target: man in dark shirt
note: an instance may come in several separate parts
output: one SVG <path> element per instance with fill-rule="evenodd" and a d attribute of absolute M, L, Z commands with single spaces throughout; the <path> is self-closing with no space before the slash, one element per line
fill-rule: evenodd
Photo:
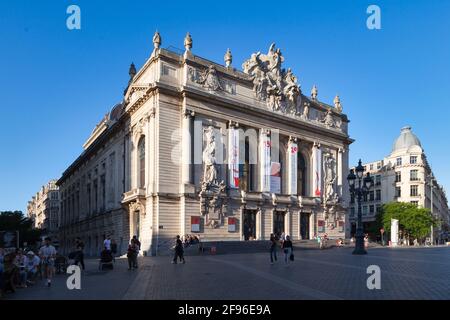
<path fill-rule="evenodd" d="M 176 240 L 174 258 L 172 262 L 174 264 L 178 263 L 177 262 L 177 258 L 179 258 L 181 263 L 182 262 L 185 263 L 184 254 L 183 242 L 181 240 L 179 235 L 177 235 Z"/>

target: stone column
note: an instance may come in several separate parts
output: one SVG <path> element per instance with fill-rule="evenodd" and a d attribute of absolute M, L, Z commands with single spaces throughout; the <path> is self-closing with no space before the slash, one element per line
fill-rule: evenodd
<path fill-rule="evenodd" d="M 192 151 L 191 153 L 192 147 L 192 119 L 195 114 L 193 111 L 185 109 L 183 113 L 182 130 L 182 184 L 190 184 L 192 181 Z"/>
<path fill-rule="evenodd" d="M 312 196 L 315 197 L 321 197 L 323 193 L 322 188 L 322 154 L 319 143 L 314 143 L 312 150 L 313 160 L 313 189 Z"/>
<path fill-rule="evenodd" d="M 270 179 L 271 163 L 270 165 L 271 157 L 270 158 L 271 147 L 270 130 L 266 129 L 260 129 L 260 141 L 259 145 L 260 159 L 260 192 L 270 192 Z"/>
<path fill-rule="evenodd" d="M 289 208 L 286 210 L 285 217 L 285 233 L 291 237 L 292 240 L 291 227 L 291 212 Z"/>
<path fill-rule="evenodd" d="M 343 171 L 343 156 L 344 150 L 341 148 L 338 149 L 337 166 L 337 178 L 338 194 L 342 199 L 344 190 L 343 189 L 343 177 L 345 173 Z"/>
<path fill-rule="evenodd" d="M 263 238 L 263 232 L 262 227 L 263 225 L 262 220 L 263 210 L 260 208 L 258 208 L 257 213 L 257 228 L 256 232 L 257 240 L 262 240 Z"/>
<path fill-rule="evenodd" d="M 288 179 L 288 193 L 291 195 L 297 195 L 297 161 L 298 151 L 297 138 L 291 136 L 289 139 L 288 148 L 288 164 L 289 168 Z"/>
<path fill-rule="evenodd" d="M 230 188 L 236 189 L 239 188 L 239 140 L 239 136 L 238 123 L 230 121 L 229 125 L 228 134 L 228 174 L 229 184 Z"/>

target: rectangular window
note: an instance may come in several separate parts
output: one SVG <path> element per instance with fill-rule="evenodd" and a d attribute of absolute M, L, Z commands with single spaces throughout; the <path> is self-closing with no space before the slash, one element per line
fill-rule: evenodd
<path fill-rule="evenodd" d="M 370 170 L 372 171 L 374 169 L 374 165 L 372 164 L 370 164 Z"/>
<path fill-rule="evenodd" d="M 371 214 L 375 212 L 375 206 L 374 205 L 370 205 L 369 210 L 369 211 Z"/>
<path fill-rule="evenodd" d="M 410 164 L 416 164 L 417 162 L 417 156 L 410 156 Z"/>
<path fill-rule="evenodd" d="M 101 206 L 100 210 L 102 213 L 105 209 L 106 199 L 106 190 L 105 175 L 102 175 L 100 179 L 101 183 Z"/>
<path fill-rule="evenodd" d="M 410 188 L 410 196 L 418 196 L 418 185 L 411 185 Z"/>
<path fill-rule="evenodd" d="M 381 200 L 381 190 L 379 189 L 380 190 L 376 190 L 376 199 L 377 201 Z"/>
<path fill-rule="evenodd" d="M 362 213 L 363 215 L 367 215 L 368 213 L 368 206 L 363 206 L 362 209 Z"/>
<path fill-rule="evenodd" d="M 350 214 L 353 218 L 355 215 L 355 209 L 356 208 L 352 207 L 350 209 Z"/>
<path fill-rule="evenodd" d="M 376 175 L 375 178 L 375 185 L 377 186 L 381 185 L 381 175 Z"/>
<path fill-rule="evenodd" d="M 401 188 L 399 185 L 397 188 L 396 186 L 395 193 L 395 197 L 399 197 L 397 198 L 401 197 Z"/>
<path fill-rule="evenodd" d="M 351 194 L 350 204 L 351 202 L 351 204 L 355 203 L 355 198 L 353 194 Z"/>
<path fill-rule="evenodd" d="M 402 164 L 402 159 L 403 158 L 400 157 L 396 158 L 396 164 L 397 166 L 401 166 Z"/>
<path fill-rule="evenodd" d="M 380 162 L 377 163 L 377 168 L 378 170 L 381 169 L 382 165 L 382 163 Z"/>
<path fill-rule="evenodd" d="M 395 181 L 396 182 L 401 182 L 401 173 L 402 172 L 398 171 L 394 174 L 396 174 Z"/>
<path fill-rule="evenodd" d="M 377 204 L 376 207 L 376 211 L 378 214 L 381 210 L 381 205 Z"/>
<path fill-rule="evenodd" d="M 420 180 L 418 178 L 418 170 L 411 170 L 410 173 L 410 181 L 416 181 Z"/>
<path fill-rule="evenodd" d="M 369 192 L 369 199 L 370 201 L 374 201 L 374 191 L 373 190 Z"/>
<path fill-rule="evenodd" d="M 368 195 L 366 192 L 363 196 L 363 201 L 366 202 L 368 201 Z"/>
<path fill-rule="evenodd" d="M 411 205 L 412 204 L 416 206 L 418 206 L 418 203 L 420 202 L 416 201 L 411 201 Z"/>

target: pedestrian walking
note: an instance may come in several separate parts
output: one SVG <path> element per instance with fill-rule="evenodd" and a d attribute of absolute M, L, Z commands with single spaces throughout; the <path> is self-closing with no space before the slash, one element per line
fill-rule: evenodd
<path fill-rule="evenodd" d="M 115 257 L 117 253 L 117 244 L 113 238 L 111 241 L 111 252 L 113 259 L 114 263 L 115 261 Z"/>
<path fill-rule="evenodd" d="M 51 287 L 51 282 L 54 271 L 54 263 L 56 255 L 56 251 L 55 247 L 51 245 L 51 239 L 52 238 L 49 237 L 45 238 L 45 242 L 44 246 L 41 247 L 39 253 L 42 263 L 42 265 L 44 269 L 44 275 L 46 276 L 47 280 L 47 287 Z"/>
<path fill-rule="evenodd" d="M 177 235 L 176 240 L 174 256 L 174 258 L 172 262 L 173 264 L 177 264 L 177 259 L 178 257 L 183 264 L 185 263 L 184 254 L 184 250 L 183 243 L 181 240 L 179 235 Z"/>
<path fill-rule="evenodd" d="M 272 233 L 270 236 L 270 260 L 272 265 L 275 262 L 273 261 L 277 261 L 277 240 L 274 234 Z"/>
<path fill-rule="evenodd" d="M 137 268 L 137 256 L 138 248 L 136 243 L 134 239 L 131 239 L 130 243 L 128 247 L 127 253 L 128 265 L 129 266 L 128 270 L 132 270 L 133 268 Z"/>
<path fill-rule="evenodd" d="M 107 251 L 111 251 L 111 239 L 109 235 L 108 235 L 104 241 L 103 246 Z"/>
<path fill-rule="evenodd" d="M 82 270 L 85 270 L 84 257 L 84 244 L 82 240 L 78 237 L 77 237 L 75 241 L 76 241 L 75 246 L 76 255 L 75 256 L 75 265 L 81 265 Z"/>
<path fill-rule="evenodd" d="M 288 265 L 290 261 L 292 261 L 294 260 L 293 251 L 293 247 L 292 242 L 290 238 L 290 236 L 286 235 L 284 242 L 283 240 L 282 248 L 285 255 L 285 264 Z"/>

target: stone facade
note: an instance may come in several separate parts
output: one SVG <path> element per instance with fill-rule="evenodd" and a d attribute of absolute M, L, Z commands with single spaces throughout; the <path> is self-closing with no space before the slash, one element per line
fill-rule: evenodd
<path fill-rule="evenodd" d="M 431 209 L 431 204 L 433 207 L 433 215 L 438 219 L 442 221 L 441 227 L 435 230 L 435 239 L 439 238 L 440 234 L 449 227 L 450 223 L 449 209 L 445 191 L 442 186 L 437 183 L 419 139 L 415 136 L 410 127 L 403 127 L 401 131 L 400 135 L 394 142 L 392 150 L 390 154 L 382 160 L 372 162 L 364 164 L 366 169 L 374 179 L 374 185 L 371 189 L 367 197 L 362 204 L 362 218 L 363 222 L 368 223 L 375 221 L 376 214 L 383 204 L 395 201 L 413 203 L 422 207 Z M 351 202 L 349 208 L 349 220 L 353 225 L 357 217 L 357 204 Z"/>
<path fill-rule="evenodd" d="M 59 218 L 59 190 L 55 180 L 51 180 L 38 191 L 27 204 L 27 216 L 33 220 L 33 226 L 34 228 L 43 230 L 45 236 L 51 236 L 56 243 L 58 234 Z"/>
<path fill-rule="evenodd" d="M 330 236 L 344 237 L 347 229 L 345 214 L 348 200 L 346 175 L 348 171 L 348 147 L 352 142 L 347 133 L 348 120 L 337 96 L 332 106 L 319 101 L 316 86 L 309 97 L 303 95 L 292 70 L 281 68 L 284 59 L 280 50 L 271 44 L 267 54 L 255 53 L 243 65 L 243 72 L 233 68 L 231 50 L 225 52 L 225 67 L 192 54 L 192 36 L 186 35 L 184 55 L 161 48 L 161 36 L 157 33 L 153 39 L 155 49 L 140 70 L 130 67 L 130 80 L 122 102 L 116 105 L 97 126 L 84 146 L 84 152 L 63 174 L 58 182 L 61 192 L 61 244 L 69 252 L 75 237 L 80 236 L 85 241 L 87 253 L 98 254 L 105 235 L 112 235 L 123 254 L 130 236 L 137 235 L 144 253 L 154 255 L 166 252 L 176 235 L 197 234 L 204 241 L 266 240 L 273 233 L 288 233 L 295 239 L 307 239 L 326 231 Z"/>

